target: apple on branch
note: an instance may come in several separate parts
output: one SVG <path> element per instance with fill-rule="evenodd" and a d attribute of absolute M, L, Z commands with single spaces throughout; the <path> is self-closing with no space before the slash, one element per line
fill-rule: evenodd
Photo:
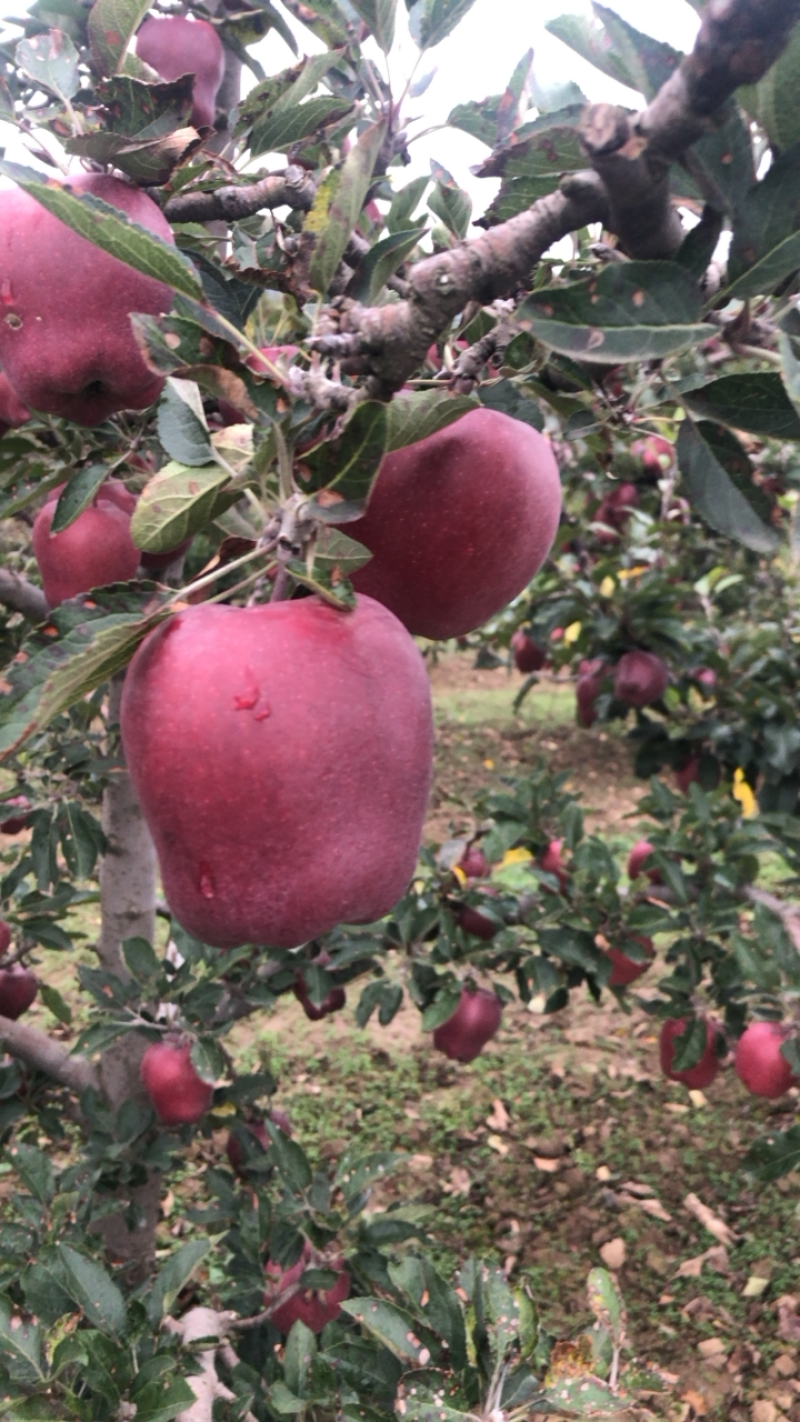
<path fill-rule="evenodd" d="M 660 1060 L 662 1071 L 668 1079 L 682 1083 L 693 1089 L 701 1089 L 711 1084 L 717 1075 L 719 1068 L 719 1060 L 716 1049 L 717 1037 L 717 1024 L 710 1019 L 701 1018 L 706 1030 L 706 1043 L 699 1060 L 692 1068 L 675 1070 L 673 1064 L 676 1048 L 676 1039 L 682 1037 L 691 1024 L 688 1018 L 669 1019 L 665 1020 L 661 1029 L 659 1041 Z"/>
<path fill-rule="evenodd" d="M 498 1030 L 502 1016 L 501 1003 L 495 992 L 470 985 L 463 986 L 458 1006 L 455 1011 L 447 1020 L 434 1030 L 433 1037 L 434 1047 L 452 1059 L 466 1064 L 475 1059 Z"/>
<path fill-rule="evenodd" d="M 216 112 L 216 98 L 224 75 L 225 55 L 222 42 L 215 28 L 206 21 L 183 15 L 171 15 L 162 17 L 151 16 L 144 21 L 136 35 L 137 56 L 153 69 L 165 80 L 172 81 L 186 74 L 194 74 L 193 101 L 190 122 L 194 128 L 213 128 Z"/>
<path fill-rule="evenodd" d="M 271 1321 L 281 1334 L 288 1334 L 295 1321 L 300 1320 L 314 1333 L 320 1333 L 327 1323 L 334 1321 L 341 1313 L 341 1303 L 349 1296 L 351 1284 L 350 1275 L 344 1267 L 341 1258 L 313 1260 L 310 1245 L 306 1242 L 299 1260 L 287 1269 L 272 1261 L 267 1263 L 265 1272 L 271 1286 L 264 1296 L 265 1307 L 269 1308 L 283 1294 L 295 1288 L 293 1293 L 271 1313 Z M 304 1272 L 313 1267 L 333 1270 L 336 1274 L 335 1283 L 327 1289 L 296 1288 Z"/>
<path fill-rule="evenodd" d="M 769 1099 L 776 1099 L 799 1082 L 789 1063 L 780 1050 L 793 1033 L 791 1025 L 770 1021 L 757 1021 L 749 1024 L 738 1041 L 735 1053 L 734 1064 L 736 1073 L 751 1094 Z"/>
<path fill-rule="evenodd" d="M 154 1110 L 163 1125 L 193 1124 L 200 1120 L 211 1104 L 214 1087 L 200 1077 L 191 1061 L 192 1042 L 169 1039 L 150 1045 L 143 1055 L 140 1066 L 141 1079 Z"/>
<path fill-rule="evenodd" d="M 66 600 L 91 589 L 134 578 L 139 567 L 140 553 L 133 543 L 130 533 L 131 513 L 124 508 L 119 493 L 102 484 L 89 506 L 65 529 L 55 534 L 51 532 L 61 487 L 52 491 L 34 520 L 32 542 L 47 601 L 52 609 Z M 135 508 L 135 498 L 125 492 Z"/>

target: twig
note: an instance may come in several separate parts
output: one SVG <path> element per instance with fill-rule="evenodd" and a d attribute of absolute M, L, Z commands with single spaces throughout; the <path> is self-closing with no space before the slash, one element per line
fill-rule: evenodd
<path fill-rule="evenodd" d="M 9 570 L 0 570 L 0 603 L 21 614 L 32 623 L 37 624 L 45 622 L 49 614 L 49 607 L 42 590 L 22 577 Z"/>

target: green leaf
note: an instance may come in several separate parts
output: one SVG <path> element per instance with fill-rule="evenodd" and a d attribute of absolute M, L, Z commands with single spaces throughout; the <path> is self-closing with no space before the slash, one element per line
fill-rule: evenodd
<path fill-rule="evenodd" d="M 466 191 L 460 189 L 450 173 L 438 162 L 431 160 L 431 172 L 435 182 L 434 190 L 428 195 L 428 206 L 433 213 L 438 216 L 450 232 L 460 241 L 465 237 L 469 226 L 472 210 L 472 199 Z"/>
<path fill-rule="evenodd" d="M 751 503 L 733 481 L 704 433 L 705 426 L 697 426 L 692 420 L 685 420 L 681 426 L 676 448 L 683 489 L 694 509 L 713 528 L 756 552 L 773 553 L 780 544 L 780 535 L 761 520 Z"/>
<path fill-rule="evenodd" d="M 88 193 L 77 198 L 63 183 L 49 181 L 15 164 L 0 160 L 0 170 L 56 217 L 93 244 L 139 272 L 199 301 L 204 299 L 202 284 L 191 262 L 174 247 L 145 228 L 132 221 L 117 208 Z"/>
<path fill-rule="evenodd" d="M 236 133 L 238 137 L 250 130 L 249 145 L 252 156 L 271 151 L 279 151 L 311 135 L 321 126 L 345 116 L 353 106 L 348 100 L 330 95 L 308 98 L 318 86 L 330 68 L 341 60 L 342 50 L 333 49 L 267 79 L 253 89 L 241 103 Z"/>
<path fill-rule="evenodd" d="M 435 1341 L 431 1335 L 427 1336 L 411 1316 L 393 1304 L 368 1296 L 352 1298 L 342 1303 L 342 1310 L 357 1322 L 402 1362 L 414 1366 L 423 1366 L 430 1360 Z"/>
<path fill-rule="evenodd" d="M 199 389 L 195 382 L 173 377 L 167 379 L 159 402 L 157 419 L 159 441 L 171 459 L 185 466 L 203 466 L 213 462 L 213 453 Z"/>
<path fill-rule="evenodd" d="M 740 87 L 737 92 L 737 98 L 746 110 L 766 132 L 773 147 L 783 152 L 800 140 L 800 112 L 797 101 L 800 84 L 800 26 L 795 25 L 781 54 L 757 85 Z"/>
<path fill-rule="evenodd" d="M 188 1282 L 194 1271 L 207 1254 L 211 1246 L 210 1241 L 201 1239 L 191 1241 L 179 1248 L 161 1267 L 147 1302 L 147 1311 L 149 1320 L 154 1327 L 158 1326 L 163 1318 L 170 1313 L 179 1294 Z"/>
<path fill-rule="evenodd" d="M 201 142 L 196 131 L 190 127 L 183 127 L 160 136 L 142 141 L 131 140 L 120 134 L 110 133 L 104 130 L 73 137 L 64 144 L 67 152 L 103 165 L 117 167 L 135 182 L 146 186 L 167 184 L 175 167 L 182 163 Z"/>
<path fill-rule="evenodd" d="M 479 402 L 471 397 L 431 389 L 425 391 L 401 392 L 393 399 L 389 407 L 388 424 L 387 453 L 420 441 L 453 423 L 473 409 L 479 408 Z"/>
<path fill-rule="evenodd" d="M 543 1389 L 542 1400 L 556 1409 L 560 1415 L 585 1419 L 601 1419 L 606 1422 L 608 1418 L 618 1415 L 630 1414 L 634 1400 L 631 1396 L 619 1391 L 612 1391 L 610 1387 L 599 1379 L 587 1374 L 562 1378 Z M 538 1395 L 533 1401 L 535 1407 L 539 1402 Z"/>
<path fill-rule="evenodd" d="M 46 1154 L 37 1148 L 20 1142 L 14 1149 L 12 1156 L 14 1167 L 20 1178 L 30 1192 L 46 1207 L 50 1204 L 55 1194 L 55 1178 L 53 1168 Z"/>
<path fill-rule="evenodd" d="M 231 500 L 220 498 L 231 475 L 217 464 L 191 467 L 172 460 L 149 481 L 139 498 L 131 523 L 131 536 L 136 546 L 145 551 L 155 553 L 168 552 L 212 521 L 220 509 L 227 506 Z"/>
<path fill-rule="evenodd" d="M 311 1168 L 305 1153 L 299 1143 L 291 1139 L 268 1119 L 265 1123 L 272 1145 L 272 1151 L 275 1157 L 280 1175 L 284 1178 L 285 1185 L 296 1193 L 303 1193 L 311 1184 L 313 1178 Z"/>
<path fill-rule="evenodd" d="M 659 261 L 633 262 L 608 265 L 595 277 L 563 287 L 544 289 L 527 298 L 517 312 L 519 325 L 551 348 L 562 353 L 605 363 L 629 362 L 658 359 L 708 340 L 710 327 L 700 322 L 701 302 L 699 288 L 689 273 L 677 264 Z"/>
<path fill-rule="evenodd" d="M 617 1284 L 607 1270 L 598 1267 L 591 1270 L 587 1279 L 587 1292 L 589 1305 L 601 1327 L 607 1331 L 615 1348 L 621 1347 L 625 1339 L 627 1323 L 625 1307 Z"/>
<path fill-rule="evenodd" d="M 437 45 L 452 32 L 472 7 L 474 0 L 415 0 L 409 7 L 409 25 L 411 34 L 420 49 L 431 49 Z"/>
<path fill-rule="evenodd" d="M 351 290 L 354 299 L 369 305 L 375 304 L 379 295 L 389 279 L 413 251 L 427 230 L 423 225 L 410 230 L 395 232 L 375 244 L 359 265 Z"/>
<path fill-rule="evenodd" d="M 387 123 L 385 119 L 372 125 L 361 134 L 347 156 L 329 206 L 325 226 L 318 238 L 312 255 L 309 274 L 310 285 L 322 295 L 326 293 L 339 265 L 363 207 L 378 157 L 386 135 Z"/>
<path fill-rule="evenodd" d="M 57 1248 L 65 1270 L 65 1287 L 92 1325 L 108 1336 L 117 1338 L 122 1335 L 126 1326 L 127 1314 L 122 1294 L 105 1269 L 94 1260 L 87 1257 L 63 1242 Z"/>
<path fill-rule="evenodd" d="M 18 1316 L 14 1317 L 11 1301 L 0 1294 L 0 1356 L 6 1353 L 30 1370 L 39 1378 L 44 1378 L 41 1349 L 41 1331 L 38 1325 L 22 1322 Z"/>
<path fill-rule="evenodd" d="M 317 1345 L 316 1336 L 299 1318 L 292 1326 L 286 1341 L 283 1360 L 285 1383 L 294 1396 L 302 1399 L 309 1396 L 309 1386 L 312 1365 L 317 1353 Z"/>
<path fill-rule="evenodd" d="M 57 989 L 48 983 L 39 983 L 39 995 L 44 1004 L 60 1023 L 67 1025 L 71 1024 L 72 1018 L 71 1009 Z"/>
<path fill-rule="evenodd" d="M 105 481 L 108 473 L 107 467 L 101 464 L 92 464 L 80 470 L 68 481 L 59 497 L 51 526 L 51 533 L 58 533 L 70 526 L 75 520 L 92 502 L 97 491 Z"/>
<path fill-rule="evenodd" d="M 171 1422 L 180 1415 L 186 1415 L 187 1410 L 196 1402 L 196 1395 L 185 1378 L 178 1377 L 164 1380 L 153 1380 L 135 1393 L 136 1422 Z"/>
<path fill-rule="evenodd" d="M 392 47 L 394 37 L 395 19 L 397 0 L 350 0 L 352 7 L 367 25 L 383 53 L 388 54 Z"/>
<path fill-rule="evenodd" d="M 594 2 L 592 7 L 610 39 L 615 53 L 619 58 L 634 85 L 648 100 L 654 97 L 679 65 L 682 55 L 670 45 L 659 41 L 637 30 L 609 8 Z"/>
<path fill-rule="evenodd" d="M 784 1132 L 775 1132 L 756 1140 L 745 1155 L 743 1164 L 746 1171 L 762 1182 L 769 1183 L 800 1167 L 800 1125 L 794 1125 Z"/>
<path fill-rule="evenodd" d="M 149 8 L 149 0 L 96 0 L 89 15 L 88 26 L 90 44 L 95 65 L 102 75 L 114 75 L 119 71 L 129 42 Z"/>
<path fill-rule="evenodd" d="M 564 14 L 545 23 L 545 29 L 600 71 L 620 83 L 633 89 L 637 88 L 636 80 L 631 76 L 623 56 L 598 18 L 580 14 Z"/>
<path fill-rule="evenodd" d="M 67 101 L 73 98 L 80 88 L 79 54 L 69 35 L 58 29 L 51 29 L 47 32 L 36 34 L 21 41 L 17 46 L 15 56 L 16 64 L 40 87 Z"/>
<path fill-rule="evenodd" d="M 410 1370 L 401 1378 L 397 1393 L 397 1415 L 402 1417 L 405 1422 L 464 1422 L 475 1414 L 468 1390 L 462 1387 L 460 1379 L 453 1373 L 431 1368 Z"/>
<path fill-rule="evenodd" d="M 681 401 L 699 418 L 715 421 L 739 430 L 781 440 L 800 440 L 800 415 L 787 395 L 779 373 L 750 372 L 723 376 L 707 384 L 681 391 Z"/>
<path fill-rule="evenodd" d="M 429 183 L 428 177 L 421 176 L 413 180 L 396 192 L 392 200 L 386 220 L 388 231 L 393 234 L 407 229 L 411 226 L 414 214 L 420 202 Z"/>
<path fill-rule="evenodd" d="M 121 946 L 124 959 L 127 967 L 132 976 L 142 983 L 149 983 L 161 973 L 161 965 L 150 942 L 142 937 L 132 937 L 123 941 Z"/>
<path fill-rule="evenodd" d="M 728 287 L 724 295 L 730 300 L 772 293 L 783 280 L 800 266 L 800 143 L 778 157 L 763 178 L 747 192 L 737 212 L 728 263 Z"/>
<path fill-rule="evenodd" d="M 323 444 L 304 456 L 302 461 L 311 487 L 315 490 L 335 490 L 347 504 L 364 504 L 387 447 L 391 407 L 375 401 L 366 401 L 357 405 L 339 437 Z M 337 521 L 337 513 L 350 516 L 342 506 L 334 504 L 327 507 L 326 516 L 332 522 Z"/>
<path fill-rule="evenodd" d="M 423 1031 L 433 1031 L 451 1017 L 458 1007 L 461 995 L 461 988 L 459 983 L 451 983 L 440 990 L 424 1010 L 421 1017 L 420 1026 Z"/>
<path fill-rule="evenodd" d="M 216 1082 L 227 1075 L 227 1063 L 224 1055 L 217 1041 L 209 1037 L 200 1037 L 193 1041 L 190 1054 L 191 1063 L 197 1073 L 206 1084 L 214 1086 Z"/>

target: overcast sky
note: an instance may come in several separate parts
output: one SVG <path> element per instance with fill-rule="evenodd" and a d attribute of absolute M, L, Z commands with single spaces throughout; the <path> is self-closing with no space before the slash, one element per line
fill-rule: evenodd
<path fill-rule="evenodd" d="M 443 123 L 455 103 L 480 99 L 503 91 L 518 61 L 530 47 L 534 50 L 536 76 L 547 85 L 572 78 L 590 98 L 638 106 L 634 94 L 605 77 L 544 30 L 545 23 L 557 14 L 592 11 L 588 0 L 476 0 L 471 10 L 451 36 L 423 58 L 419 73 L 423 75 L 436 67 L 436 74 L 423 97 L 409 102 L 408 114 L 421 120 L 410 132 Z M 455 130 L 447 129 L 426 136 L 411 145 L 413 163 L 407 177 L 428 171 L 431 158 L 443 164 L 473 196 L 476 216 L 489 203 L 498 183 L 492 180 L 476 180 L 468 170 L 488 153 L 484 145 Z M 629 22 L 680 49 L 691 48 L 700 21 L 687 0 L 661 0 L 661 4 L 642 5 L 641 0 L 612 0 L 611 7 Z M 405 4 L 400 0 L 397 9 L 397 38 L 390 62 L 394 91 L 401 89 L 418 53 L 408 34 Z M 255 50 L 266 72 L 276 72 L 294 61 L 288 47 L 273 34 Z M 0 126 L 0 142 L 7 143 L 7 156 L 23 163 L 31 160 L 17 140 Z M 302 53 L 311 53 L 322 48 L 306 28 L 293 23 Z M 0 0 L 0 19 L 20 14 L 26 6 L 18 0 Z"/>

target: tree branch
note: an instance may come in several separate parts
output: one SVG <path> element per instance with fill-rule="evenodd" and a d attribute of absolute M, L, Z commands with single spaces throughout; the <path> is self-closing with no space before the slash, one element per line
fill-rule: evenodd
<path fill-rule="evenodd" d="M 206 1307 L 195 1307 L 179 1320 L 168 1318 L 165 1322 L 166 1328 L 179 1336 L 184 1347 L 195 1352 L 201 1371 L 187 1379 L 197 1399 L 190 1407 L 179 1414 L 175 1422 L 212 1422 L 215 1399 L 234 1400 L 234 1395 L 219 1379 L 216 1369 L 216 1356 L 218 1351 L 230 1367 L 237 1361 L 226 1339 L 232 1316 Z M 243 1422 L 257 1422 L 252 1413 L 247 1412 Z M 193 1348 L 196 1343 L 204 1346 Z"/>
<path fill-rule="evenodd" d="M 299 166 L 289 164 L 282 173 L 268 175 L 258 182 L 240 186 L 230 185 L 219 188 L 212 192 L 194 192 L 176 195 L 165 204 L 164 213 L 169 223 L 225 221 L 230 222 L 243 219 L 263 210 L 286 206 L 298 210 L 308 210 L 312 206 L 316 192 L 316 183 L 312 176 Z"/>
<path fill-rule="evenodd" d="M 97 1087 L 96 1073 L 90 1062 L 84 1057 L 71 1055 L 60 1043 L 43 1032 L 25 1023 L 0 1016 L 0 1041 L 7 1052 L 19 1061 L 45 1073 L 61 1084 L 73 1090 L 78 1091 L 88 1086 Z"/>
<path fill-rule="evenodd" d="M 800 953 L 800 905 L 788 903 L 765 891 L 749 885 L 745 892 L 745 896 L 749 902 L 762 905 L 781 920 L 786 931 L 795 949 Z"/>
<path fill-rule="evenodd" d="M 42 590 L 22 577 L 7 569 L 0 569 L 0 603 L 21 614 L 32 623 L 37 624 L 45 621 L 49 614 L 49 608 Z"/>

